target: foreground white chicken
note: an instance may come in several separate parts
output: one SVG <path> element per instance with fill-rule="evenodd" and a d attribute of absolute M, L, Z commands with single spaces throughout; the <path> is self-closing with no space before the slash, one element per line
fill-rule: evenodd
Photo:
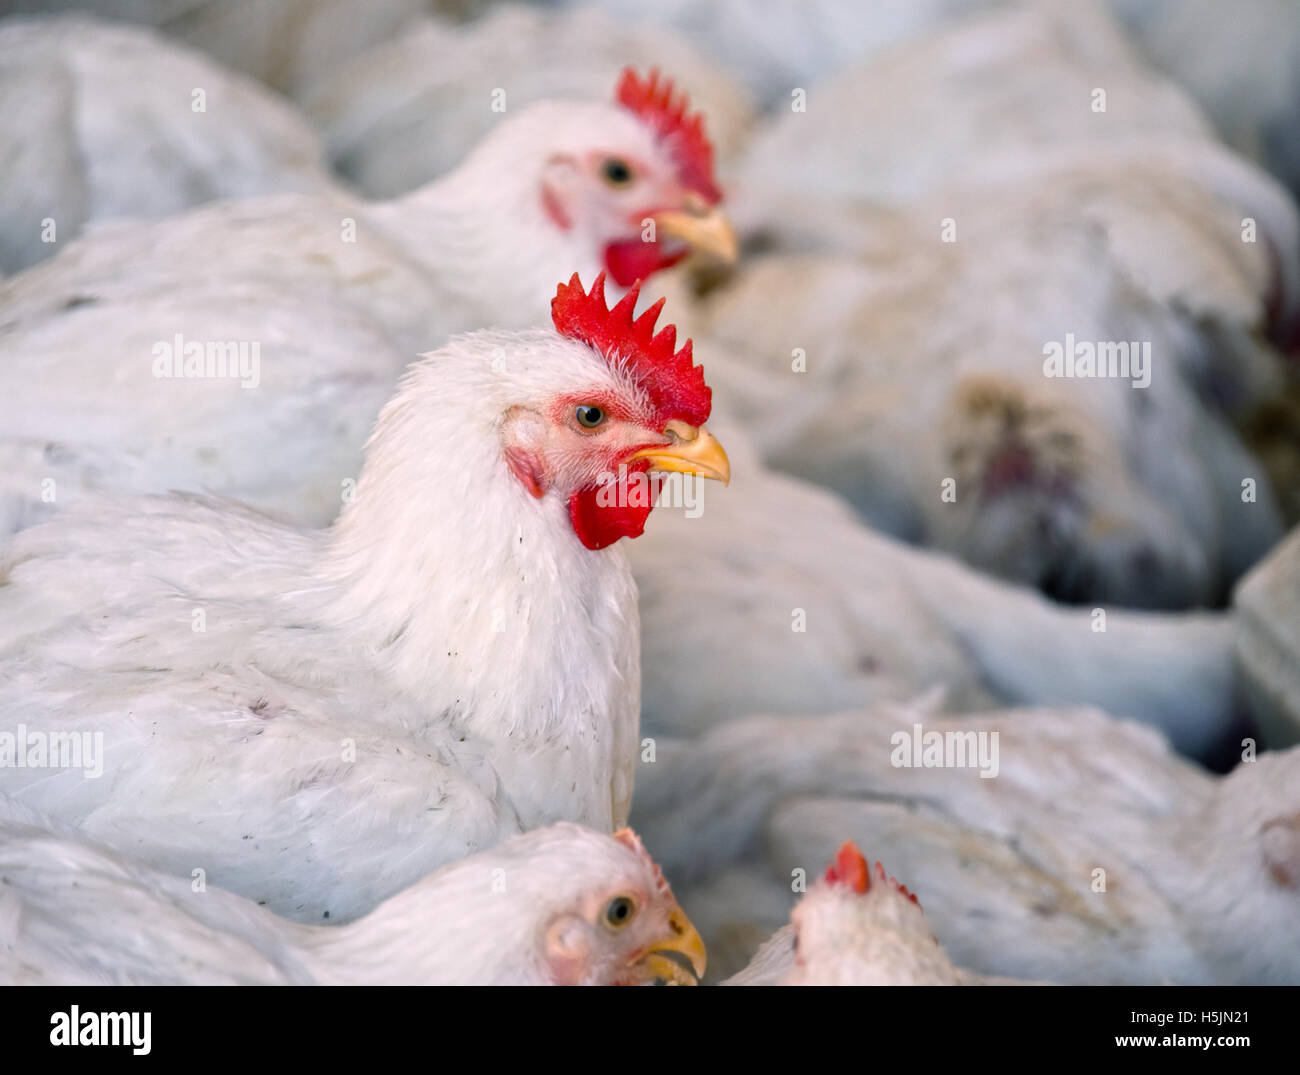
<path fill-rule="evenodd" d="M 729 723 L 699 740 L 658 741 L 655 763 L 640 768 L 635 820 L 709 944 L 711 965 L 724 975 L 744 967 L 760 944 L 785 924 L 794 901 L 793 878 L 811 876 L 846 836 L 873 849 L 925 897 L 926 915 L 945 951 L 958 965 L 985 974 L 1071 983 L 1297 984 L 1300 977 L 1300 748 L 1259 755 L 1219 778 L 1175 756 L 1160 736 L 1091 709 L 1036 709 L 967 716 L 936 713 L 932 705 L 888 705 L 820 717 L 756 717 Z M 911 749 L 918 736 L 939 737 L 937 755 Z"/>
<path fill-rule="evenodd" d="M 5 159 L 4 196 L 0 201 L 0 273 L 13 273 L 55 254 L 90 226 L 114 218 L 160 218 L 213 200 L 286 192 L 326 192 L 334 187 L 321 161 L 321 147 L 309 126 L 277 95 L 154 33 L 78 16 L 0 21 L 0 159 Z"/>
<path fill-rule="evenodd" d="M 230 502 L 176 495 L 91 503 L 17 536 L 0 554 L 0 730 L 16 735 L 21 759 L 59 733 L 79 735 L 105 775 L 11 758 L 0 767 L 0 789 L 154 866 L 185 874 L 203 867 L 211 882 L 303 919 L 353 918 L 438 866 L 525 828 L 567 819 L 607 831 L 626 820 L 638 745 L 639 647 L 635 586 L 617 539 L 640 533 L 651 510 L 645 472 L 653 468 L 727 479 L 727 457 L 704 428 L 711 398 L 688 342 L 676 352 L 672 326 L 654 335 L 655 310 L 632 322 L 636 291 L 607 311 L 600 277 L 587 295 L 576 278 L 555 295 L 554 330 L 464 335 L 412 367 L 375 428 L 355 497 L 331 531 L 298 531 Z"/>
<path fill-rule="evenodd" d="M 0 442 L 0 531 L 22 527 L 71 502 L 82 488 L 155 493 L 177 488 L 229 494 L 298 522 L 321 526 L 334 518 L 357 473 L 364 436 L 410 358 L 454 333 L 483 327 L 522 328 L 542 323 L 556 280 L 605 269 L 624 288 L 684 256 L 692 242 L 731 254 L 702 120 L 662 78 L 641 79 L 629 70 L 620 84 L 616 103 L 540 102 L 507 117 L 455 173 L 400 200 L 373 206 L 340 196 L 288 196 L 224 203 L 159 222 L 111 225 L 0 287 L 0 391 L 11 411 Z"/>
<path fill-rule="evenodd" d="M 309 984 L 466 985 L 629 985 L 661 980 L 691 985 L 706 969 L 703 943 L 635 834 L 626 828 L 610 837 L 565 822 L 531 832 L 441 868 L 350 924 L 312 926 L 289 922 L 239 896 L 140 865 L 78 836 L 48 831 L 0 796 L 0 985 L 305 985 Z"/>
<path fill-rule="evenodd" d="M 844 985 L 976 985 L 991 981 L 955 968 L 928 927 L 918 899 L 876 863 L 874 872 L 853 841 L 844 842 L 822 880 L 809 889 L 791 914 L 791 923 L 768 940 L 744 970 L 721 984 L 807 986 Z"/>

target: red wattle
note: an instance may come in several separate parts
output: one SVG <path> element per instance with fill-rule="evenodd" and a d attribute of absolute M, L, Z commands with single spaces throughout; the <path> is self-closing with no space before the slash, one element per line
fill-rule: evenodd
<path fill-rule="evenodd" d="M 597 550 L 605 548 L 623 537 L 636 538 L 643 532 L 653 505 L 653 491 L 646 476 L 650 464 L 648 460 L 641 460 L 621 470 L 612 488 L 589 486 L 571 495 L 569 503 L 571 521 L 576 534 L 587 549 Z"/>
<path fill-rule="evenodd" d="M 675 254 L 666 254 L 659 241 L 647 242 L 637 239 L 626 239 L 606 245 L 605 254 L 605 265 L 609 274 L 619 286 L 626 288 L 660 270 L 674 265 L 685 256 L 685 250 Z"/>

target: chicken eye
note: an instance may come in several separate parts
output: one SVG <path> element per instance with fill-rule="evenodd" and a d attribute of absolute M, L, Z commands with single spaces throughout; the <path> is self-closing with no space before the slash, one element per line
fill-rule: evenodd
<path fill-rule="evenodd" d="M 614 898 L 608 905 L 605 912 L 606 922 L 615 929 L 621 928 L 629 923 L 633 916 L 635 908 L 632 899 L 623 896 Z"/>
<path fill-rule="evenodd" d="M 592 405 L 579 405 L 575 411 L 575 418 L 581 427 L 593 430 L 603 423 L 606 417 L 605 413 L 600 407 Z"/>
<path fill-rule="evenodd" d="M 612 187 L 618 188 L 627 186 L 633 180 L 633 170 L 628 163 L 618 158 L 607 158 L 602 162 L 600 170 L 603 180 Z"/>

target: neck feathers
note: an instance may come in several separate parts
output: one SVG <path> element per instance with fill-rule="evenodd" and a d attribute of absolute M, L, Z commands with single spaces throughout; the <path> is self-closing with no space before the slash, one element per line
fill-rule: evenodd
<path fill-rule="evenodd" d="M 325 616 L 363 646 L 365 660 L 416 701 L 424 720 L 504 748 L 491 759 L 525 825 L 565 817 L 599 826 L 614 822 L 609 788 L 590 797 L 634 744 L 639 706 L 639 642 L 635 587 L 622 549 L 587 550 L 572 529 L 567 502 L 553 494 L 535 500 L 509 472 L 502 455 L 488 361 L 468 363 L 438 356 L 412 366 L 395 399 L 385 409 L 370 443 L 354 501 L 346 507 L 326 542 L 324 574 L 335 583 Z M 476 342 L 491 355 L 496 337 L 486 335 Z"/>
<path fill-rule="evenodd" d="M 369 208 L 370 218 L 413 259 L 429 268 L 452 293 L 462 296 L 467 310 L 474 310 L 474 317 L 461 322 L 466 330 L 490 324 L 508 328 L 530 328 L 547 322 L 547 302 L 557 283 L 576 271 L 588 279 L 602 268 L 603 251 L 594 250 L 578 231 L 561 228 L 546 210 L 541 179 L 549 151 L 543 126 L 530 138 L 527 114 L 508 131 L 504 128 L 479 146 L 461 166 L 441 179 L 397 199 Z M 483 317 L 482 306 L 486 295 L 495 304 L 490 317 Z"/>

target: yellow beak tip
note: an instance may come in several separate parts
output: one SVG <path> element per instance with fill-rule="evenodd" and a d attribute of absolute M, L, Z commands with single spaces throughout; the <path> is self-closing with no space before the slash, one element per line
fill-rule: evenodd
<path fill-rule="evenodd" d="M 650 460 L 651 469 L 693 475 L 729 484 L 731 475 L 729 460 L 721 445 L 705 427 L 696 428 L 674 420 L 665 429 L 677 438 L 673 443 L 642 449 L 630 458 Z"/>
<path fill-rule="evenodd" d="M 728 265 L 735 265 L 739 255 L 739 246 L 734 228 L 724 213 L 716 207 L 710 207 L 702 211 L 666 211 L 655 215 L 657 226 L 663 233 L 686 243 L 695 251 Z"/>

